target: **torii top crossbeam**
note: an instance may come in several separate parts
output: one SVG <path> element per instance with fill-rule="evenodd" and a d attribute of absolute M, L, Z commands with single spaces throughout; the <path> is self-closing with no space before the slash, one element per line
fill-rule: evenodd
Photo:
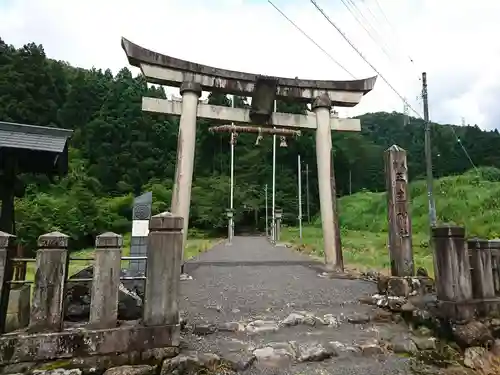
<path fill-rule="evenodd" d="M 376 81 L 376 76 L 364 79 L 347 81 L 315 80 L 309 80 L 266 76 L 217 68 L 176 58 L 149 50 L 137 45 L 122 37 L 122 46 L 130 64 L 141 69 L 148 82 L 176 87 L 180 87 L 184 81 L 193 81 L 199 83 L 204 91 L 215 91 L 242 96 L 252 97 L 258 85 L 259 80 L 265 79 L 272 82 L 276 85 L 275 98 L 280 99 L 289 98 L 304 102 L 311 102 L 318 96 L 327 93 L 334 106 L 347 107 L 352 107 L 358 104 L 363 96 L 372 90 Z"/>

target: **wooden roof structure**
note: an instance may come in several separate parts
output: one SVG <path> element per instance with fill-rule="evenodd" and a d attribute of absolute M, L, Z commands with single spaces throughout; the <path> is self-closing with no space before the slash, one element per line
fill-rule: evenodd
<path fill-rule="evenodd" d="M 0 121 L 0 171 L 5 167 L 4 163 L 8 156 L 13 156 L 16 160 L 16 173 L 41 173 L 49 175 L 63 175 L 67 173 L 68 169 L 68 140 L 71 136 L 73 132 L 70 130 L 51 127 L 36 126 L 16 123 L 4 122 Z"/>

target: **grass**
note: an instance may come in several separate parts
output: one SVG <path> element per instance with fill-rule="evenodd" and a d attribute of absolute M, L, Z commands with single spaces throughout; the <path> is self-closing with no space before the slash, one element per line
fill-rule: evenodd
<path fill-rule="evenodd" d="M 390 269 L 390 265 L 387 246 L 387 232 L 373 232 L 342 229 L 341 233 L 344 262 L 349 269 L 358 271 L 377 270 L 387 274 Z M 303 239 L 299 239 L 299 232 L 298 228 L 292 227 L 283 228 L 281 236 L 282 240 L 292 244 L 301 251 L 305 252 L 315 257 L 323 257 L 323 241 L 321 228 L 310 226 L 303 227 Z M 425 267 L 428 271 L 432 273 L 433 265 L 433 260 L 427 247 L 427 242 L 421 234 L 413 235 L 414 247 L 414 256 L 417 267 Z M 420 238 L 422 245 L 419 245 L 414 242 Z"/>
<path fill-rule="evenodd" d="M 438 219 L 438 223 L 446 223 L 465 226 L 468 236 L 490 239 L 500 237 L 500 174 L 500 170 L 493 168 L 481 168 L 456 176 L 446 177 L 435 181 L 434 190 Z M 388 270 L 390 266 L 387 245 L 388 240 L 387 229 L 387 212 L 386 193 L 361 192 L 339 199 L 339 210 L 344 259 L 347 266 L 361 270 L 367 269 Z M 431 274 L 433 269 L 433 257 L 429 247 L 428 212 L 427 194 L 425 181 L 416 181 L 410 184 L 410 192 L 414 258 L 417 267 L 424 266 Z M 321 222 L 317 220 L 310 225 L 303 228 L 303 239 L 299 238 L 298 228 L 288 227 L 282 229 L 282 240 L 294 244 L 297 248 L 316 256 L 323 257 Z"/>
<path fill-rule="evenodd" d="M 188 239 L 184 255 L 185 259 L 190 259 L 203 252 L 211 248 L 217 240 L 215 239 L 211 239 L 197 238 L 198 236 L 192 239 Z M 69 271 L 69 275 L 73 275 L 93 264 L 93 261 L 87 260 L 77 261 L 75 260 L 70 262 Z M 95 249 L 91 248 L 78 251 L 71 252 L 71 258 L 93 258 L 95 254 Z M 26 280 L 33 281 L 36 270 L 36 265 L 33 261 L 27 264 L 26 276 Z M 122 250 L 122 256 L 130 256 L 130 234 L 126 234 L 124 237 L 124 244 Z M 124 260 L 122 263 L 122 268 L 128 267 L 129 261 Z"/>

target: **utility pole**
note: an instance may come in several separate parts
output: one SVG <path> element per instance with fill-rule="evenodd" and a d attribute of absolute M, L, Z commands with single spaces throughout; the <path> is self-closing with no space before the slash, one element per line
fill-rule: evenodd
<path fill-rule="evenodd" d="M 425 131 L 425 154 L 426 164 L 427 186 L 428 195 L 429 215 L 430 226 L 435 227 L 437 222 L 436 215 L 436 211 L 434 198 L 433 193 L 433 172 L 432 165 L 431 142 L 430 126 L 429 117 L 428 101 L 427 80 L 426 72 L 422 72 L 422 95 L 424 111 Z"/>
<path fill-rule="evenodd" d="M 231 157 L 230 158 L 231 167 L 230 165 L 230 216 L 228 225 L 229 225 L 228 231 L 229 235 L 229 242 L 231 245 L 234 234 L 234 211 L 233 213 L 234 207 L 234 150 L 236 139 L 236 134 L 233 132 L 231 132 L 230 153 Z M 232 107 L 235 108 L 235 97 L 236 96 L 232 95 Z"/>
<path fill-rule="evenodd" d="M 349 195 L 352 195 L 352 173 L 350 168 L 349 171 Z"/>
<path fill-rule="evenodd" d="M 276 232 L 275 231 L 275 207 L 276 185 L 276 134 L 274 134 L 273 137 L 273 150 L 272 173 L 272 215 L 271 234 L 271 238 L 274 243 L 276 239 L 275 236 Z M 276 99 L 274 102 L 274 112 L 276 112 Z"/>
<path fill-rule="evenodd" d="M 302 239 L 302 206 L 301 177 L 302 170 L 301 167 L 301 161 L 300 154 L 298 154 L 298 211 L 299 231 L 299 238 Z"/>
<path fill-rule="evenodd" d="M 310 211 L 309 192 L 309 168 L 307 162 L 306 165 L 306 200 L 307 218 L 308 224 L 310 224 Z"/>
<path fill-rule="evenodd" d="M 266 238 L 269 234 L 268 229 L 268 186 L 269 185 L 265 184 L 265 224 Z"/>

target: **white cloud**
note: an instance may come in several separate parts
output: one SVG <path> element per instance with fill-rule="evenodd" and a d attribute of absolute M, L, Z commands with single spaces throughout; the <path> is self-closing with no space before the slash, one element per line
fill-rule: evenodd
<path fill-rule="evenodd" d="M 219 67 L 271 75 L 319 79 L 351 79 L 348 75 L 294 28 L 266 0 L 144 0 L 90 0 L 83 2 L 56 0 L 0 0 L 0 35 L 6 42 L 18 46 L 31 41 L 43 44 L 48 55 L 84 67 L 111 68 L 114 72 L 128 64 L 120 45 L 121 35 L 149 49 L 177 57 Z M 411 104 L 421 114 L 421 105 L 416 99 L 420 92 L 419 76 L 424 69 L 428 74 L 431 119 L 442 122 L 459 123 L 462 116 L 470 123 L 477 123 L 484 128 L 496 127 L 500 117 L 497 103 L 500 99 L 500 44 L 491 39 L 500 34 L 500 26 L 496 19 L 500 11 L 500 3 L 496 0 L 477 0 L 473 2 L 445 0 L 377 0 L 392 25 L 388 25 L 375 0 L 353 0 L 364 16 L 383 38 L 391 59 L 384 54 L 339 1 L 317 0 L 319 4 L 367 58 Z M 274 0 L 279 7 L 326 50 L 358 78 L 368 77 L 376 74 L 354 51 L 309 1 Z M 352 115 L 368 111 L 391 110 L 403 111 L 403 103 L 379 76 L 376 88 L 354 109 L 340 111 L 341 115 Z"/>

